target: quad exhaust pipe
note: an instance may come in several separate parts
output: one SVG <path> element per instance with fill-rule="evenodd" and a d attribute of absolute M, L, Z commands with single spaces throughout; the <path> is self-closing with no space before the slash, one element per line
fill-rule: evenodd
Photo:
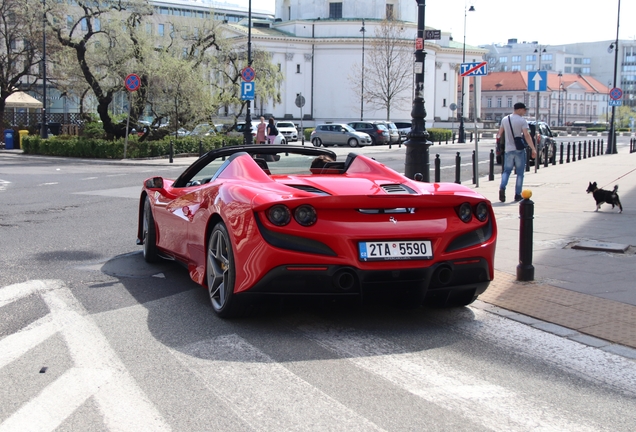
<path fill-rule="evenodd" d="M 350 270 L 346 269 L 340 269 L 333 275 L 332 282 L 335 287 L 343 291 L 349 291 L 355 288 L 357 284 L 357 278 L 354 272 Z"/>

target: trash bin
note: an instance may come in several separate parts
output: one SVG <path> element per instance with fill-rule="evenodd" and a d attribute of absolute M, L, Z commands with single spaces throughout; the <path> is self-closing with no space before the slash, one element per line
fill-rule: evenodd
<path fill-rule="evenodd" d="M 53 135 L 60 135 L 61 131 L 61 123 L 57 122 L 49 122 L 48 125 L 48 127 L 50 131 Z"/>
<path fill-rule="evenodd" d="M 18 131 L 19 135 L 19 147 L 17 148 L 23 148 L 23 137 L 28 135 L 30 131 L 26 130 L 20 130 Z"/>
<path fill-rule="evenodd" d="M 12 129 L 7 129 L 4 131 L 4 135 L 5 149 L 13 149 L 14 147 L 14 139 L 15 131 Z"/>

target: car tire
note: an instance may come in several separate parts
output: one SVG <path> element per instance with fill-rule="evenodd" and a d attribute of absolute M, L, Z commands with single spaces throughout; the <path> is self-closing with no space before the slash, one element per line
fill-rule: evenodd
<path fill-rule="evenodd" d="M 149 198 L 146 196 L 144 204 L 142 228 L 143 250 L 143 256 L 146 262 L 150 263 L 154 263 L 158 261 L 159 257 L 156 244 L 156 227 L 150 204 Z"/>
<path fill-rule="evenodd" d="M 224 223 L 219 222 L 213 229 L 210 235 L 207 247 L 206 258 L 206 277 L 209 295 L 212 307 L 214 311 L 219 317 L 226 318 L 236 317 L 243 313 L 242 302 L 234 293 L 235 281 L 236 276 L 233 250 L 228 231 Z"/>
<path fill-rule="evenodd" d="M 357 140 L 354 138 L 350 138 L 348 141 L 349 148 L 350 147 L 358 147 L 358 140 Z"/>
<path fill-rule="evenodd" d="M 374 146 L 377 144 L 375 137 L 371 136 L 371 145 Z"/>
<path fill-rule="evenodd" d="M 320 147 L 321 145 L 322 144 L 320 139 L 319 138 L 315 138 L 312 141 L 312 145 L 313 143 L 314 147 Z"/>

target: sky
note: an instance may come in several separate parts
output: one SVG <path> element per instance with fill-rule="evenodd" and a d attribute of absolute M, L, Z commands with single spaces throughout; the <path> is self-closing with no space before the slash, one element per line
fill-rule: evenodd
<path fill-rule="evenodd" d="M 475 46 L 496 43 L 505 44 L 509 38 L 516 38 L 520 43 L 524 41 L 548 45 L 555 45 L 582 42 L 590 42 L 616 39 L 618 8 L 618 0 L 595 1 L 591 0 L 533 0 L 529 1 L 499 0 L 427 0 L 425 12 L 425 25 L 445 31 L 450 31 L 455 41 L 463 41 L 464 11 L 472 5 L 476 11 L 466 13 L 466 44 Z M 636 40 L 636 26 L 634 22 L 636 15 L 636 0 L 620 0 L 620 12 L 619 39 Z M 252 0 L 252 8 L 266 10 L 274 13 L 275 0 Z M 228 0 L 228 2 L 247 7 L 249 0 Z"/>

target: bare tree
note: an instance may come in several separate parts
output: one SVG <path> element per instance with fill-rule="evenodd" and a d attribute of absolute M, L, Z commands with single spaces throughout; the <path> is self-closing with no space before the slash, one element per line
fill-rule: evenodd
<path fill-rule="evenodd" d="M 390 120 L 391 108 L 396 104 L 410 101 L 412 87 L 414 76 L 412 66 L 413 44 L 410 39 L 405 39 L 405 30 L 400 22 L 392 20 L 385 20 L 375 29 L 375 36 L 371 39 L 365 66 L 365 82 L 363 98 L 366 105 L 376 109 L 384 109 L 386 113 L 386 119 Z"/>
<path fill-rule="evenodd" d="M 0 129 L 4 129 L 4 114 L 6 99 L 12 94 L 20 90 L 31 90 L 36 87 L 38 73 L 37 66 L 41 62 L 42 54 L 41 48 L 43 16 L 42 3 L 34 0 L 0 0 L 0 119 Z"/>

